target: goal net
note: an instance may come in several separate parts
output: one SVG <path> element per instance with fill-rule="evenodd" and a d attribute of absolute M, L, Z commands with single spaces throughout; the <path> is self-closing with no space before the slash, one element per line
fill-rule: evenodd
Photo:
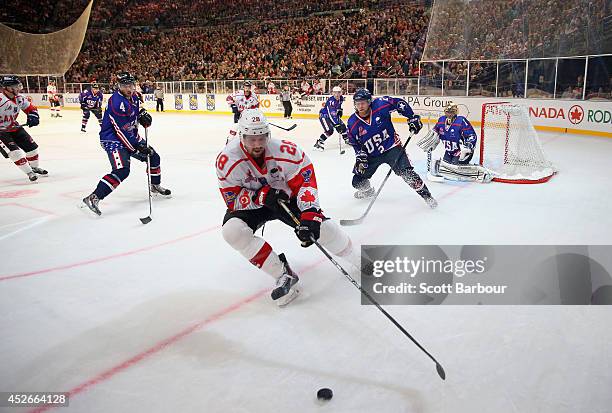
<path fill-rule="evenodd" d="M 482 106 L 480 152 L 480 164 L 494 172 L 495 176 L 494 181 L 510 183 L 542 183 L 548 181 L 556 172 L 555 168 L 545 155 L 536 132 L 530 120 L 527 108 L 518 104 L 503 102 L 497 103 L 487 103 Z"/>

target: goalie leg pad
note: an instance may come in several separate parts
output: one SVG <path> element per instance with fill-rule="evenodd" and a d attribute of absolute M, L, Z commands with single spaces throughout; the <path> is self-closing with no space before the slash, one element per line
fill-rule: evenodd
<path fill-rule="evenodd" d="M 440 160 L 438 169 L 438 173 L 446 179 L 458 181 L 465 181 L 486 183 L 492 181 L 492 175 L 489 170 L 479 165 L 456 165 Z"/>

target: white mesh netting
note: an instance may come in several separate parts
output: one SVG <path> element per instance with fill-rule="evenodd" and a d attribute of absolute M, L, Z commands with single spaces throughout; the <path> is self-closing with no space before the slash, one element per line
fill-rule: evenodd
<path fill-rule="evenodd" d="M 546 182 L 557 172 L 545 155 L 537 134 L 530 120 L 526 107 L 517 104 L 507 103 L 488 103 L 483 105 L 482 115 L 480 157 L 481 164 L 496 173 L 495 181 L 514 183 L 535 183 Z"/>

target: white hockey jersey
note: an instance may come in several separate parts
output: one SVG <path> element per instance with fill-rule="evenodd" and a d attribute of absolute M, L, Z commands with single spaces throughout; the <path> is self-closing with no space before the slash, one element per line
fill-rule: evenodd
<path fill-rule="evenodd" d="M 48 85 L 47 88 L 48 99 L 54 98 L 57 94 L 57 87 L 54 85 Z"/>
<path fill-rule="evenodd" d="M 239 139 L 234 139 L 226 145 L 224 149 L 216 158 L 216 169 L 220 191 L 229 211 L 248 210 L 262 208 L 255 195 L 259 189 L 266 185 L 282 190 L 297 201 L 298 208 L 303 211 L 313 208 L 320 210 L 316 178 L 314 168 L 308 156 L 295 144 L 289 141 L 283 140 L 270 139 L 264 154 L 265 160 L 263 167 L 259 166 L 251 156 L 247 153 Z"/>
<path fill-rule="evenodd" d="M 236 104 L 239 112 L 241 112 L 246 109 L 251 109 L 258 108 L 260 103 L 258 94 L 252 92 L 249 96 L 245 96 L 244 91 L 240 90 L 231 95 L 226 98 L 228 105 Z"/>
<path fill-rule="evenodd" d="M 15 132 L 20 126 L 17 121 L 17 117 L 22 110 L 27 114 L 36 111 L 37 109 L 24 95 L 16 95 L 13 99 L 9 99 L 6 95 L 0 92 L 0 131 L 5 132 Z"/>

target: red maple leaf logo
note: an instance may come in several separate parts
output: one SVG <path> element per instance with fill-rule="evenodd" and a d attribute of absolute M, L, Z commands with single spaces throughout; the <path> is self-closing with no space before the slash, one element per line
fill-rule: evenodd
<path fill-rule="evenodd" d="M 579 106 L 575 105 L 570 108 L 570 117 L 569 121 L 573 124 L 577 124 L 581 122 L 583 119 L 584 114 L 584 110 Z"/>
<path fill-rule="evenodd" d="M 314 195 L 308 190 L 306 190 L 300 198 L 300 200 L 306 203 L 312 203 L 316 201 L 316 199 Z"/>

